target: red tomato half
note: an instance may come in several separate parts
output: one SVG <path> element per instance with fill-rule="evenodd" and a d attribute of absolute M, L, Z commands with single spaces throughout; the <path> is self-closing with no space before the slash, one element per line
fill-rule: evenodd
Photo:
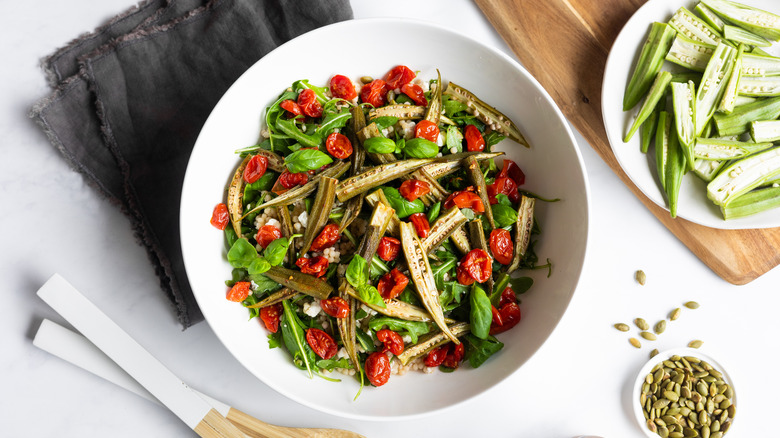
<path fill-rule="evenodd" d="M 457 206 L 459 208 L 469 208 L 478 213 L 483 213 L 485 209 L 480 197 L 469 189 L 461 191 L 457 191 L 451 194 L 444 202 L 443 207 L 447 209 Z"/>
<path fill-rule="evenodd" d="M 517 186 L 523 185 L 525 181 L 525 175 L 519 167 L 513 160 L 505 159 L 503 163 L 502 169 L 498 176 L 510 177 L 515 182 Z"/>
<path fill-rule="evenodd" d="M 315 118 L 322 116 L 322 107 L 316 97 L 316 93 L 310 89 L 303 89 L 298 96 L 297 103 L 301 109 L 302 112 L 307 116 Z"/>
<path fill-rule="evenodd" d="M 464 136 L 467 143 L 467 150 L 472 152 L 477 151 L 484 151 L 485 147 L 485 142 L 479 130 L 476 126 L 472 125 L 467 125 L 465 129 Z"/>
<path fill-rule="evenodd" d="M 339 226 L 335 224 L 331 223 L 331 224 L 326 225 L 313 242 L 310 249 L 312 251 L 321 251 L 334 245 L 340 238 L 339 230 Z"/>
<path fill-rule="evenodd" d="M 245 300 L 249 295 L 251 291 L 249 282 L 236 282 L 228 292 L 226 296 L 227 300 L 235 302 L 241 302 Z"/>
<path fill-rule="evenodd" d="M 365 362 L 366 374 L 369 381 L 375 386 L 381 386 L 387 383 L 390 377 L 391 369 L 389 360 L 386 354 L 381 352 L 374 352 L 368 356 Z"/>
<path fill-rule="evenodd" d="M 517 298 L 515 293 L 511 287 L 506 287 L 502 292 L 500 299 L 499 306 L 503 306 L 510 303 L 517 303 Z"/>
<path fill-rule="evenodd" d="M 227 207 L 224 203 L 219 203 L 214 208 L 210 222 L 213 226 L 220 230 L 224 230 L 227 226 L 229 222 L 229 213 Z"/>
<path fill-rule="evenodd" d="M 419 85 L 410 83 L 403 85 L 399 90 L 406 95 L 414 101 L 416 105 L 423 106 L 427 106 L 428 102 L 425 97 L 423 89 Z"/>
<path fill-rule="evenodd" d="M 401 244 L 399 240 L 388 236 L 383 236 L 379 243 L 377 251 L 378 256 L 383 260 L 389 262 L 397 258 L 400 251 Z"/>
<path fill-rule="evenodd" d="M 440 132 L 438 126 L 432 122 L 426 120 L 422 120 L 418 122 L 415 128 L 415 138 L 423 138 L 436 143 Z"/>
<path fill-rule="evenodd" d="M 353 147 L 349 139 L 345 135 L 338 133 L 331 133 L 326 140 L 326 150 L 334 157 L 340 159 L 347 159 L 353 152 Z"/>
<path fill-rule="evenodd" d="M 283 309 L 281 304 L 277 304 L 270 306 L 264 307 L 260 309 L 260 318 L 265 326 L 271 333 L 275 333 L 278 331 L 280 319 Z"/>
<path fill-rule="evenodd" d="M 456 345 L 451 343 L 447 354 L 441 365 L 450 368 L 454 369 L 458 367 L 463 358 L 465 354 L 465 346 L 461 343 Z"/>
<path fill-rule="evenodd" d="M 410 201 L 414 201 L 418 198 L 427 194 L 430 192 L 430 187 L 427 182 L 414 179 L 406 180 L 401 184 L 399 190 L 400 194 L 405 198 Z"/>
<path fill-rule="evenodd" d="M 393 268 L 390 272 L 381 277 L 377 285 L 377 289 L 380 295 L 385 299 L 393 299 L 400 295 L 409 283 L 409 279 L 396 268 Z"/>
<path fill-rule="evenodd" d="M 520 201 L 521 197 L 516 183 L 513 179 L 508 177 L 499 175 L 495 180 L 493 184 L 487 185 L 487 191 L 490 204 L 493 205 L 499 203 L 495 195 L 502 194 L 506 195 L 512 203 L 516 203 Z"/>
<path fill-rule="evenodd" d="M 511 302 L 502 306 L 498 309 L 501 319 L 502 324 L 499 325 L 494 322 L 491 326 L 489 334 L 494 335 L 509 330 L 520 322 L 521 318 L 521 312 L 519 306 L 516 302 Z"/>
<path fill-rule="evenodd" d="M 303 113 L 299 105 L 293 100 L 288 99 L 280 102 L 280 107 L 289 113 L 289 115 L 295 116 L 299 116 L 303 114 Z"/>
<path fill-rule="evenodd" d="M 414 227 L 419 238 L 423 239 L 427 237 L 429 233 L 431 228 L 426 215 L 423 213 L 416 213 L 409 216 L 410 221 Z"/>
<path fill-rule="evenodd" d="M 408 83 L 414 79 L 416 75 L 411 69 L 404 65 L 400 65 L 391 69 L 386 75 L 384 79 L 390 89 L 394 89 L 399 88 L 404 85 Z"/>
<path fill-rule="evenodd" d="M 268 161 L 266 157 L 259 155 L 254 155 L 248 162 L 246 166 L 243 174 L 243 178 L 245 182 L 250 184 L 255 182 L 262 177 L 265 173 L 267 169 Z"/>
<path fill-rule="evenodd" d="M 389 90 L 387 84 L 382 79 L 377 79 L 365 85 L 361 88 L 360 95 L 360 100 L 375 107 L 380 107 L 386 104 L 386 96 Z"/>
<path fill-rule="evenodd" d="M 312 275 L 316 277 L 321 277 L 327 272 L 329 265 L 327 258 L 319 256 L 309 258 L 301 257 L 296 261 L 296 266 L 298 266 L 302 273 Z"/>
<path fill-rule="evenodd" d="M 482 283 L 488 280 L 492 274 L 492 259 L 487 252 L 479 248 L 475 248 L 470 251 L 461 261 L 459 268 L 463 268 L 473 280 L 479 283 Z"/>
<path fill-rule="evenodd" d="M 348 302 L 344 299 L 340 297 L 336 296 L 330 298 L 321 300 L 320 305 L 324 312 L 331 316 L 335 318 L 344 318 L 348 316 L 350 311 L 350 307 Z"/>
<path fill-rule="evenodd" d="M 277 181 L 279 185 L 285 189 L 290 189 L 300 185 L 305 185 L 308 181 L 308 174 L 304 172 L 298 173 L 291 173 L 285 169 L 280 175 Z"/>
<path fill-rule="evenodd" d="M 446 358 L 449 348 L 449 344 L 445 344 L 435 348 L 428 353 L 424 360 L 425 366 L 430 367 L 435 367 L 441 365 Z"/>
<path fill-rule="evenodd" d="M 498 228 L 491 231 L 489 242 L 490 250 L 495 260 L 504 265 L 508 265 L 511 263 L 513 254 L 513 243 L 511 237 L 510 232 L 502 228 Z"/>
<path fill-rule="evenodd" d="M 281 230 L 277 227 L 270 225 L 263 225 L 258 231 L 256 238 L 257 243 L 263 248 L 266 248 L 273 241 L 282 237 Z"/>
<path fill-rule="evenodd" d="M 389 351 L 396 356 L 400 354 L 404 351 L 404 342 L 401 336 L 397 333 L 388 329 L 380 329 L 376 334 L 377 339 L 384 344 L 382 352 Z"/>
<path fill-rule="evenodd" d="M 308 344 L 317 355 L 324 359 L 329 359 L 337 353 L 338 348 L 336 343 L 330 335 L 319 329 L 315 328 L 311 328 L 306 331 L 306 339 Z"/>
<path fill-rule="evenodd" d="M 357 95 L 354 85 L 350 79 L 342 75 L 334 75 L 330 81 L 330 90 L 333 97 L 348 100 L 354 99 Z"/>

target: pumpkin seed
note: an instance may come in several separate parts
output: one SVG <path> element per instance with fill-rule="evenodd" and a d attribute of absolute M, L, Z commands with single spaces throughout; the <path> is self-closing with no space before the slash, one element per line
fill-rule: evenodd
<path fill-rule="evenodd" d="M 647 322 L 642 318 L 636 318 L 634 321 L 635 324 L 639 329 L 644 331 L 649 329 L 649 326 Z"/>
<path fill-rule="evenodd" d="M 659 409 L 667 406 L 670 402 L 670 400 L 662 398 L 657 400 L 657 401 L 653 403 L 653 409 Z"/>
<path fill-rule="evenodd" d="M 681 311 L 681 309 L 679 308 L 674 308 L 670 313 L 669 317 L 670 321 L 674 321 L 678 319 L 680 315 Z"/>
<path fill-rule="evenodd" d="M 668 438 L 670 433 L 668 428 L 664 427 L 660 427 L 657 432 L 658 434 L 661 438 Z"/>
<path fill-rule="evenodd" d="M 685 356 L 684 359 L 685 359 L 690 363 L 697 363 L 695 364 L 701 363 L 701 360 L 695 357 L 691 356 Z"/>
<path fill-rule="evenodd" d="M 364 84 L 367 84 L 373 81 L 373 78 L 370 76 L 363 76 L 360 78 L 360 82 Z"/>
<path fill-rule="evenodd" d="M 710 438 L 710 427 L 706 425 L 703 425 L 700 432 L 700 436 L 703 438 Z"/>
<path fill-rule="evenodd" d="M 656 334 L 660 334 L 664 332 L 666 328 L 666 320 L 659 320 L 654 327 L 654 330 Z"/>
<path fill-rule="evenodd" d="M 689 341 L 688 347 L 693 348 L 699 348 L 702 346 L 703 342 L 700 340 L 694 340 L 690 342 Z"/>
<path fill-rule="evenodd" d="M 644 331 L 643 330 L 640 334 L 643 338 L 650 341 L 654 341 L 657 340 L 657 336 L 654 334 L 650 332 Z"/>
<path fill-rule="evenodd" d="M 723 436 L 723 432 L 721 431 L 717 432 L 715 432 L 710 435 L 710 438 L 722 438 Z"/>
<path fill-rule="evenodd" d="M 616 329 L 622 332 L 626 332 L 629 331 L 630 327 L 626 324 L 622 323 L 618 323 L 614 324 L 614 326 Z"/>
<path fill-rule="evenodd" d="M 697 302 L 693 301 L 689 301 L 684 304 L 685 306 L 686 307 L 690 309 L 697 309 L 699 308 L 699 304 Z"/>
<path fill-rule="evenodd" d="M 632 338 L 629 339 L 630 344 L 636 348 L 641 348 L 641 343 L 637 339 L 632 337 Z"/>
<path fill-rule="evenodd" d="M 679 394 L 673 391 L 669 390 L 663 392 L 664 397 L 672 402 L 677 402 L 679 399 Z"/>
<path fill-rule="evenodd" d="M 684 434 L 682 432 L 676 431 L 674 432 L 670 432 L 669 437 L 667 438 L 684 438 Z"/>
<path fill-rule="evenodd" d="M 637 270 L 635 274 L 636 281 L 641 285 L 645 285 L 646 283 L 646 277 L 647 279 L 645 272 L 642 270 Z"/>
<path fill-rule="evenodd" d="M 650 356 L 648 357 L 652 358 L 656 356 L 659 352 L 658 349 L 654 349 L 650 352 Z"/>

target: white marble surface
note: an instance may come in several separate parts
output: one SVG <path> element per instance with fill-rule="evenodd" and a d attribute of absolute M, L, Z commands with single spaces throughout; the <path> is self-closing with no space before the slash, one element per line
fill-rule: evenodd
<path fill-rule="evenodd" d="M 684 247 L 641 205 L 582 139 L 578 136 L 592 186 L 591 246 L 582 281 L 561 324 L 534 358 L 509 379 L 481 396 L 443 413 L 412 421 L 381 423 L 354 421 L 326 415 L 289 401 L 252 377 L 225 351 L 205 322 L 183 332 L 162 294 L 145 254 L 135 242 L 126 219 L 88 187 L 80 175 L 72 171 L 25 114 L 32 103 L 48 92 L 38 59 L 131 5 L 127 0 L 40 2 L 5 2 L 0 21 L 0 45 L 4 60 L 0 80 L 0 143 L 0 231 L 1 235 L 0 276 L 4 281 L 4 301 L 0 309 L 0 336 L 4 353 L 0 357 L 0 435 L 24 437 L 62 436 L 169 437 L 194 435 L 175 416 L 160 407 L 97 378 L 32 346 L 31 338 L 43 318 L 63 321 L 34 295 L 36 290 L 54 271 L 64 275 L 159 359 L 194 387 L 262 419 L 282 425 L 345 428 L 370 436 L 482 436 L 569 437 L 585 434 L 616 438 L 642 436 L 630 413 L 629 386 L 651 348 L 635 351 L 611 324 L 643 316 L 653 322 L 684 301 L 694 299 L 703 305 L 698 311 L 686 311 L 655 344 L 660 350 L 682 346 L 695 337 L 706 341 L 702 349 L 726 365 L 736 383 L 740 403 L 733 438 L 765 436 L 778 407 L 772 375 L 780 353 L 775 334 L 780 295 L 780 270 L 775 269 L 747 286 L 731 286 L 716 276 Z M 405 1 L 385 2 L 353 0 L 356 18 L 392 15 L 428 19 L 450 26 L 503 50 L 510 52 L 470 0 Z M 647 272 L 648 283 L 642 288 L 632 279 L 636 268 Z"/>

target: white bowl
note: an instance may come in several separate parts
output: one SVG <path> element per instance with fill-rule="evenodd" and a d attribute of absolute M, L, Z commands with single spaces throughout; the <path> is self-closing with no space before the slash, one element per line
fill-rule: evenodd
<path fill-rule="evenodd" d="M 393 19 L 353 20 L 321 28 L 290 41 L 258 61 L 226 92 L 206 122 L 194 147 L 185 178 L 181 203 L 181 238 L 185 265 L 193 292 L 208 323 L 230 352 L 254 375 L 285 396 L 320 411 L 351 418 L 377 420 L 415 417 L 456 405 L 494 386 L 521 367 L 540 348 L 563 316 L 577 285 L 585 255 L 588 230 L 588 185 L 582 158 L 564 118 L 542 87 L 517 63 L 504 54 L 447 29 L 420 22 Z M 239 160 L 233 150 L 257 143 L 264 108 L 296 79 L 308 78 L 315 84 L 325 84 L 333 74 L 381 76 L 398 63 L 420 70 L 423 78 L 435 77 L 437 67 L 445 79 L 456 81 L 508 115 L 523 131 L 533 147 L 529 150 L 506 139 L 499 148 L 517 162 L 526 174 L 524 189 L 546 196 L 562 198 L 556 203 L 537 202 L 538 216 L 543 234 L 536 249 L 541 261 L 550 258 L 555 266 L 549 279 L 542 270 L 527 274 L 537 279 L 532 289 L 522 298 L 523 319 L 516 328 L 499 336 L 506 346 L 479 369 L 463 368 L 452 374 L 411 372 L 402 377 L 394 376 L 382 388 L 365 388 L 357 401 L 352 401 L 359 385 L 349 377 L 336 384 L 316 377 L 313 381 L 292 365 L 288 354 L 278 349 L 268 349 L 265 329 L 256 320 L 248 321 L 247 310 L 225 299 L 225 280 L 230 278 L 231 268 L 226 261 L 223 235 L 208 224 L 213 207 L 224 199 L 226 185 Z M 392 38 L 372 39 L 371 35 L 392 35 Z"/>
<path fill-rule="evenodd" d="M 646 437 L 651 438 L 659 438 L 658 434 L 653 432 L 648 429 L 643 412 L 643 408 L 640 403 L 641 388 L 645 382 L 646 377 L 657 364 L 666 360 L 675 355 L 683 357 L 688 356 L 696 357 L 707 362 L 718 371 L 721 372 L 723 381 L 731 387 L 733 392 L 732 402 L 735 406 L 737 402 L 737 391 L 731 378 L 724 367 L 713 358 L 696 349 L 684 347 L 680 348 L 672 349 L 661 352 L 646 362 L 637 374 L 634 384 L 632 394 L 632 406 L 635 418 L 640 428 Z M 735 416 L 728 432 L 723 435 L 728 436 L 729 432 L 733 431 Z"/>
<path fill-rule="evenodd" d="M 640 153 L 640 136 L 638 131 L 628 143 L 624 143 L 623 139 L 641 106 L 641 101 L 633 110 L 622 112 L 623 95 L 652 22 L 667 22 L 678 8 L 684 6 L 692 11 L 698 1 L 664 0 L 650 0 L 635 12 L 620 32 L 610 51 L 605 70 L 602 91 L 602 113 L 609 142 L 620 165 L 636 186 L 654 203 L 668 210 L 665 196 L 660 187 L 656 174 L 653 146 L 647 155 Z M 739 219 L 724 220 L 718 207 L 706 197 L 706 184 L 691 172 L 683 178 L 679 196 L 677 216 L 693 222 L 713 228 L 728 229 L 770 228 L 780 226 L 780 209 L 775 209 Z M 751 6 L 778 13 L 778 0 L 749 0 Z M 666 61 L 664 69 L 678 71 L 685 70 Z M 775 43 L 768 51 L 780 56 L 780 43 Z"/>

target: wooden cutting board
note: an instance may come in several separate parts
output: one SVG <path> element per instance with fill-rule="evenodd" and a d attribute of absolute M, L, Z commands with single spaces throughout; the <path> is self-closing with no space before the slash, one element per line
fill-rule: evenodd
<path fill-rule="evenodd" d="M 718 275 L 732 284 L 746 284 L 762 275 L 780 263 L 780 228 L 757 230 L 720 230 L 702 226 L 679 218 L 673 220 L 666 210 L 657 206 L 634 185 L 620 167 L 609 145 L 601 114 L 601 88 L 604 70 L 609 50 L 623 26 L 631 16 L 647 0 L 475 0 L 478 5 L 521 62 L 549 93 L 567 118 L 579 131 L 601 157 L 655 216 L 700 259 Z"/>

